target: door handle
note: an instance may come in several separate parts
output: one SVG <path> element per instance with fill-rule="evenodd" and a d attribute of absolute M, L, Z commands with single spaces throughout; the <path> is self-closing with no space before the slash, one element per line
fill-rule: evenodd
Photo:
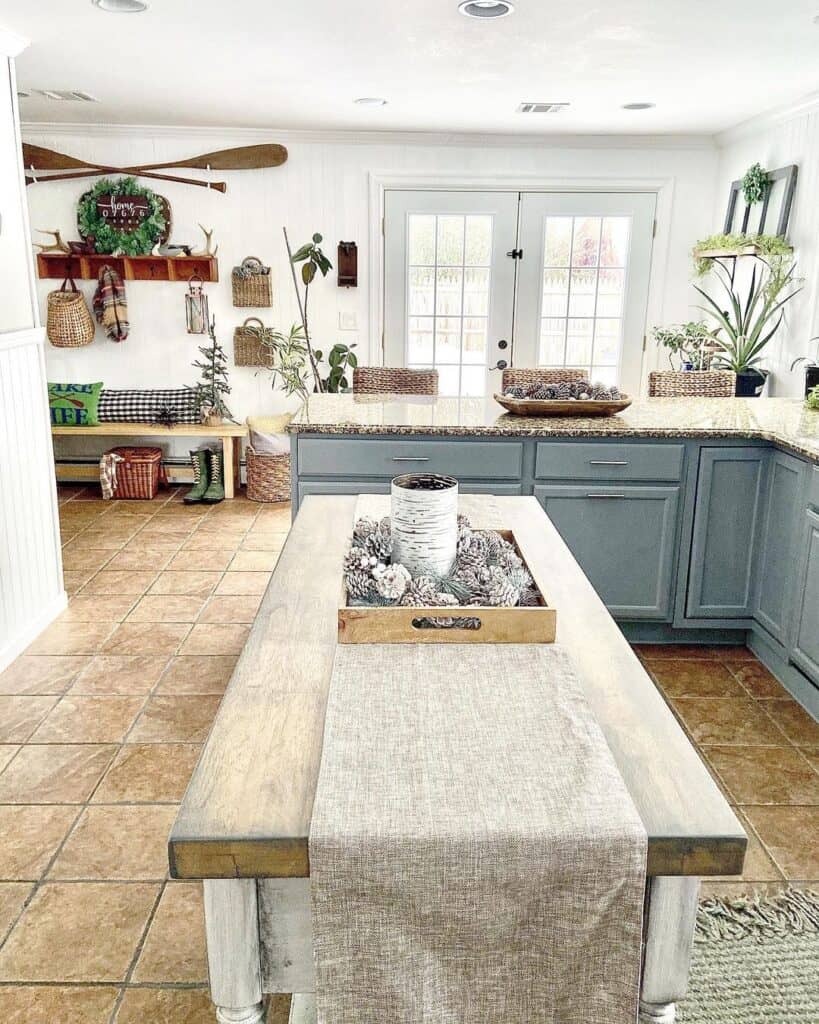
<path fill-rule="evenodd" d="M 506 369 L 508 365 L 507 361 L 503 359 L 499 359 L 495 365 L 494 369 L 502 370 Z"/>
<path fill-rule="evenodd" d="M 605 493 L 587 493 L 586 497 L 590 499 L 624 499 L 626 494 Z"/>
<path fill-rule="evenodd" d="M 392 461 L 399 462 L 426 462 L 430 461 L 429 457 L 393 457 Z"/>
<path fill-rule="evenodd" d="M 590 465 L 605 466 L 625 466 L 629 465 L 629 461 L 613 460 L 589 460 Z"/>

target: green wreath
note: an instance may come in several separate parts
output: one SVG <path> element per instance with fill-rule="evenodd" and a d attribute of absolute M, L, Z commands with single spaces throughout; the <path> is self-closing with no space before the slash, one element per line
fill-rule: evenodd
<path fill-rule="evenodd" d="M 117 180 L 102 179 L 88 192 L 81 197 L 78 204 L 78 227 L 82 237 L 94 236 L 96 251 L 102 255 L 120 251 L 129 256 L 148 255 L 161 237 L 166 225 L 161 199 L 152 191 L 139 185 L 133 177 L 125 177 Z M 108 195 L 140 195 L 148 200 L 151 212 L 134 231 L 121 231 L 115 228 L 98 213 L 97 206 L 98 197 Z"/>

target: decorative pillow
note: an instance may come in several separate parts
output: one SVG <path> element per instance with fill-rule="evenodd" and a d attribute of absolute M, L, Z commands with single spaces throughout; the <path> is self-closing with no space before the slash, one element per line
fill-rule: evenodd
<path fill-rule="evenodd" d="M 247 421 L 250 437 L 250 444 L 258 454 L 287 454 L 290 450 L 290 437 L 285 433 L 287 425 L 293 418 L 292 412 L 277 416 L 259 417 L 248 417 Z"/>
<path fill-rule="evenodd" d="M 202 419 L 195 391 L 185 388 L 173 389 L 113 390 L 106 389 L 102 392 L 99 404 L 99 422 L 135 422 L 172 424 L 200 424 Z"/>
<path fill-rule="evenodd" d="M 48 382 L 48 389 L 51 423 L 58 426 L 95 426 L 99 424 L 98 407 L 103 386 L 102 382 L 87 384 L 66 384 Z"/>

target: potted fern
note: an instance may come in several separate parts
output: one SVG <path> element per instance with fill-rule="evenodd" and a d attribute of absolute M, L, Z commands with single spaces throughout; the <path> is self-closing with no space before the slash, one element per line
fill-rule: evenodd
<path fill-rule="evenodd" d="M 721 292 L 719 297 L 727 303 L 727 309 L 698 285 L 693 286 L 707 304 L 699 307 L 716 325 L 713 336 L 716 349 L 711 366 L 733 370 L 737 376 L 736 395 L 754 397 L 760 395 L 768 373 L 761 368 L 762 354 L 782 324 L 787 304 L 801 291 L 801 283 L 795 276 L 795 263 L 787 267 L 781 262 L 754 267 L 747 294 L 744 298 L 738 293 L 732 274 L 722 263 L 714 260 L 714 270 Z"/>

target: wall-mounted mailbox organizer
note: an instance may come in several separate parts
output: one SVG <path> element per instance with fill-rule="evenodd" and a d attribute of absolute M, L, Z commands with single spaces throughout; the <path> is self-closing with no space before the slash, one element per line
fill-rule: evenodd
<path fill-rule="evenodd" d="M 218 282 L 218 261 L 210 256 L 170 257 L 148 255 L 135 257 L 104 255 L 80 255 L 56 253 L 37 254 L 38 277 L 60 279 L 67 277 L 75 279 L 96 279 L 102 267 L 108 265 L 117 271 L 124 280 L 144 280 L 188 282 L 194 276 L 201 278 L 204 282 Z"/>
<path fill-rule="evenodd" d="M 338 245 L 338 255 L 337 259 L 338 273 L 338 287 L 357 287 L 357 278 L 358 274 L 357 265 L 357 243 L 340 241 Z"/>

